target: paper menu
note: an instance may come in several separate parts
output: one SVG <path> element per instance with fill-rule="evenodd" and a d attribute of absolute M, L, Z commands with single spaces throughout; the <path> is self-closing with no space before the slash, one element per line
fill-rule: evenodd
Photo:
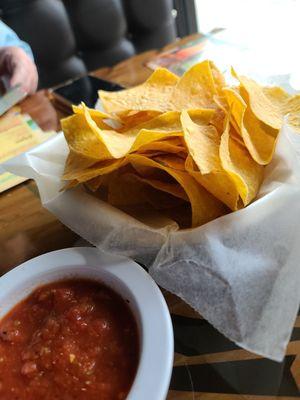
<path fill-rule="evenodd" d="M 0 119 L 0 163 L 1 163 L 23 152 L 28 150 L 46 140 L 55 134 L 55 132 L 43 132 L 31 118 L 29 115 L 16 114 L 6 116 Z M 7 172 L 0 174 L 0 193 L 26 180 L 26 178 L 17 176 Z"/>
<path fill-rule="evenodd" d="M 146 66 L 153 70 L 160 67 L 168 69 L 174 73 L 180 76 L 193 65 L 203 60 L 203 51 L 209 37 L 202 36 L 181 45 L 179 45 L 171 50 L 160 53 L 155 57 L 145 64 Z"/>

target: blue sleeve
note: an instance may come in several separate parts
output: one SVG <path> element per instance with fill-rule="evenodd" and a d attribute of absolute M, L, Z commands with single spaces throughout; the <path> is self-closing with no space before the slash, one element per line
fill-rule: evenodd
<path fill-rule="evenodd" d="M 33 60 L 33 55 L 30 46 L 25 42 L 19 39 L 19 38 L 15 32 L 5 24 L 1 21 L 0 22 L 0 47 L 9 46 L 14 46 L 22 48 Z"/>

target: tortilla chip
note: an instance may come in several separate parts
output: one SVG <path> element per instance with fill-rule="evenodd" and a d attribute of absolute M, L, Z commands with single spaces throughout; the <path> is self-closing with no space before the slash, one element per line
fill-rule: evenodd
<path fill-rule="evenodd" d="M 172 196 L 188 201 L 188 197 L 183 189 L 179 184 L 161 181 L 159 180 L 143 178 L 137 175 L 136 174 L 136 178 L 142 182 L 160 191 L 162 191 L 172 195 Z"/>
<path fill-rule="evenodd" d="M 264 165 L 268 164 L 271 160 L 273 156 L 276 144 L 278 134 L 278 130 L 276 130 L 258 120 L 247 104 L 242 96 L 234 90 L 227 88 L 224 91 L 230 110 L 231 116 L 231 121 L 242 137 L 246 147 L 254 160 L 259 164 Z M 244 93 L 244 97 L 246 97 L 247 93 Z"/>
<path fill-rule="evenodd" d="M 99 96 L 105 110 L 109 113 L 118 113 L 130 110 L 153 111 L 164 112 L 170 110 L 169 103 L 170 96 L 175 86 L 179 79 L 176 75 L 163 68 L 159 68 L 152 73 L 152 74 L 145 83 L 136 87 L 115 92 L 99 91 Z"/>
<path fill-rule="evenodd" d="M 72 108 L 75 114 L 85 114 L 85 110 L 87 110 L 89 114 L 99 128 L 109 130 L 117 128 L 122 126 L 121 122 L 118 118 L 118 117 L 110 115 L 99 110 L 89 108 L 82 102 L 80 106 L 74 106 L 73 104 Z"/>
<path fill-rule="evenodd" d="M 79 185 L 79 182 L 75 179 L 73 180 L 72 180 L 66 183 L 60 190 L 60 192 L 65 190 L 69 190 Z"/>
<path fill-rule="evenodd" d="M 210 61 L 206 60 L 191 67 L 181 78 L 174 89 L 171 100 L 172 108 L 176 110 L 206 108 L 215 108 L 214 96 L 218 94 L 219 76 L 217 79 L 218 84 L 216 84 L 211 65 L 212 65 Z"/>
<path fill-rule="evenodd" d="M 116 159 L 124 157 L 129 151 L 136 138 L 136 131 L 127 131 L 126 133 L 122 134 L 113 130 L 106 130 L 99 128 L 97 124 L 90 114 L 88 109 L 84 106 L 84 115 L 88 124 L 90 128 L 94 133 L 94 134 L 98 136 L 104 145 L 110 155 L 110 158 L 114 158 Z"/>
<path fill-rule="evenodd" d="M 290 97 L 290 96 L 285 90 L 280 87 L 273 86 L 275 87 L 264 87 L 262 88 L 263 92 L 270 102 L 274 105 L 280 110 L 286 102 Z"/>
<path fill-rule="evenodd" d="M 222 165 L 225 171 L 230 175 L 234 182 L 238 192 L 243 202 L 244 206 L 248 205 L 256 196 L 260 187 L 263 177 L 263 167 L 254 161 L 246 148 L 238 143 L 230 134 L 235 129 L 230 126 L 229 119 L 221 139 L 220 148 L 220 157 Z"/>
<path fill-rule="evenodd" d="M 97 160 L 89 158 L 89 157 L 81 155 L 75 152 L 71 149 L 70 150 L 66 160 L 64 170 L 64 174 L 73 174 L 73 176 L 76 176 L 76 173 L 80 173 L 85 169 L 93 165 L 97 162 Z"/>
<path fill-rule="evenodd" d="M 70 149 L 74 153 L 78 154 L 79 157 L 85 157 L 95 162 L 109 159 L 111 158 L 111 154 L 108 150 L 101 137 L 96 130 L 91 128 L 86 118 L 86 114 L 75 114 L 62 120 L 61 123 L 63 132 Z"/>
<path fill-rule="evenodd" d="M 78 182 L 85 182 L 96 177 L 110 173 L 114 171 L 127 164 L 127 158 L 122 159 L 114 160 L 108 160 L 97 163 L 92 166 L 82 170 L 79 173 L 78 171 L 66 173 L 62 176 L 62 180 L 70 180 L 77 179 Z"/>
<path fill-rule="evenodd" d="M 210 67 L 214 82 L 215 87 L 217 94 L 217 95 L 222 96 L 222 88 L 226 86 L 226 82 L 224 76 L 212 61 L 209 61 Z"/>
<path fill-rule="evenodd" d="M 75 114 L 84 114 L 85 108 L 87 108 L 92 117 L 96 117 L 104 119 L 116 118 L 115 117 L 109 114 L 96 109 L 94 109 L 87 107 L 83 102 L 79 105 L 72 105 L 72 109 Z"/>
<path fill-rule="evenodd" d="M 112 159 L 113 158 L 118 159 L 126 156 L 129 152 L 133 152 L 138 150 L 140 146 L 143 146 L 160 139 L 166 139 L 167 137 L 182 136 L 180 121 L 180 114 L 177 112 L 167 112 L 140 125 L 123 133 L 111 129 L 109 130 L 101 129 L 92 117 L 87 107 L 83 106 L 83 114 L 76 114 L 71 117 L 73 123 L 72 127 L 73 137 L 68 136 L 67 140 L 70 147 L 75 148 L 76 151 L 83 151 L 86 140 L 91 146 L 82 154 L 85 156 L 90 155 L 93 161 L 97 155 L 98 160 Z M 70 121 L 63 120 L 63 127 L 66 136 L 70 127 Z M 197 112 L 196 115 L 203 114 L 205 118 L 211 115 L 209 111 L 207 112 Z M 83 125 L 85 126 L 85 131 L 81 130 Z"/>
<path fill-rule="evenodd" d="M 182 127 L 180 119 L 180 112 L 176 111 L 169 111 L 154 118 L 147 122 L 140 125 L 136 127 L 134 131 L 136 135 L 135 140 L 130 149 L 130 152 L 135 152 L 141 147 L 150 144 L 150 143 L 168 139 L 182 136 Z M 197 121 L 207 122 L 212 118 L 214 114 L 214 110 L 204 109 L 200 109 L 198 110 L 189 110 L 189 114 Z"/>
<path fill-rule="evenodd" d="M 145 192 L 145 188 L 146 184 L 140 181 L 137 181 L 133 176 L 133 174 L 123 173 L 125 174 L 120 173 L 114 175 L 110 180 L 108 186 L 108 195 L 107 199 L 110 204 L 114 206 L 131 206 L 145 204 L 146 202 Z"/>
<path fill-rule="evenodd" d="M 108 195 L 108 199 L 109 203 L 120 208 L 128 214 L 131 215 L 144 223 L 150 222 L 153 223 L 153 217 L 162 216 L 161 214 L 157 214 L 157 210 L 163 213 L 164 216 L 168 216 L 182 226 L 187 227 L 190 225 L 191 215 L 191 210 L 190 205 L 187 201 L 163 191 L 158 190 L 142 181 L 140 179 L 137 175 L 130 173 L 125 173 L 118 176 L 115 176 L 110 185 Z M 181 210 L 179 216 L 177 210 Z"/>
<path fill-rule="evenodd" d="M 184 131 L 184 137 L 190 156 L 187 160 L 186 165 L 187 171 L 207 190 L 231 209 L 236 210 L 238 205 L 239 195 L 231 178 L 223 168 L 221 162 L 219 154 L 220 136 L 215 127 L 211 125 L 199 125 L 194 123 L 186 111 L 182 111 L 181 119 Z M 198 171 L 191 162 L 191 157 L 198 168 Z"/>
<path fill-rule="evenodd" d="M 192 212 L 192 226 L 199 226 L 217 217 L 226 213 L 226 207 L 213 196 L 209 193 L 192 178 L 188 173 L 170 168 L 167 167 L 159 163 L 140 155 L 131 155 L 127 157 L 131 163 L 139 164 L 143 166 L 161 169 L 166 172 L 180 184 L 188 197 L 191 204 Z"/>
<path fill-rule="evenodd" d="M 285 115 L 287 115 L 287 123 L 291 126 L 293 130 L 299 133 L 300 133 L 300 95 L 294 95 L 289 98 L 286 102 L 282 108 Z"/>
<path fill-rule="evenodd" d="M 119 118 L 123 125 L 119 130 L 118 128 L 118 132 L 123 132 L 130 129 L 135 127 L 152 119 L 156 117 L 161 113 L 157 111 L 134 111 L 128 110 L 130 111 L 125 111 L 117 114 L 118 118 Z"/>
<path fill-rule="evenodd" d="M 106 180 L 105 178 L 106 178 L 108 174 L 104 175 L 101 175 L 91 179 L 85 182 L 85 186 L 90 190 L 93 192 L 97 191 L 99 188 Z"/>
<path fill-rule="evenodd" d="M 185 148 L 180 140 L 176 140 L 176 139 L 180 139 L 175 137 L 174 138 L 170 138 L 167 140 L 155 141 L 142 146 L 138 148 L 138 153 L 145 153 L 150 151 L 153 152 L 158 152 L 158 154 L 163 153 L 175 153 L 184 152 Z"/>
<path fill-rule="evenodd" d="M 175 197 L 170 194 L 166 192 L 157 190 L 151 186 L 147 186 L 145 190 L 146 194 L 147 202 L 153 209 L 162 211 L 171 210 L 183 204 L 187 205 L 186 211 L 189 216 L 189 220 L 191 220 L 191 210 L 190 203 L 179 198 L 180 197 Z M 178 222 L 175 218 L 174 221 Z"/>
<path fill-rule="evenodd" d="M 156 179 L 144 178 L 136 174 L 132 173 L 126 173 L 119 176 L 120 178 L 125 177 L 129 178 L 129 176 L 132 181 L 138 181 L 144 184 L 144 185 L 149 186 L 159 191 L 167 193 L 173 196 L 183 200 L 188 201 L 188 198 L 185 192 L 181 186 L 175 181 L 173 182 L 173 178 L 171 178 L 172 181 L 163 181 Z M 144 199 L 148 197 L 144 196 Z M 152 195 L 152 200 L 154 196 Z M 162 207 L 165 208 L 166 206 Z"/>
<path fill-rule="evenodd" d="M 264 91 L 262 86 L 261 86 L 253 80 L 247 77 L 243 76 L 239 76 L 232 67 L 232 75 L 239 80 L 241 87 L 243 87 L 246 92 L 248 96 L 249 102 L 250 107 L 255 117 L 266 125 L 276 130 L 280 129 L 282 125 L 282 116 L 280 110 L 270 100 L 266 95 Z"/>
<path fill-rule="evenodd" d="M 289 96 L 291 97 L 285 101 L 282 105 L 283 112 L 284 114 L 293 113 L 299 113 L 300 111 L 300 94 L 296 94 L 298 95 Z"/>
<path fill-rule="evenodd" d="M 154 161 L 161 164 L 163 166 L 179 171 L 185 171 L 185 160 L 177 156 L 177 154 L 163 154 L 165 155 L 161 155 L 154 157 Z"/>
<path fill-rule="evenodd" d="M 300 132 L 300 95 L 290 95 L 280 87 L 266 87 L 262 89 L 264 93 L 271 103 L 277 108 L 278 112 L 281 116 L 282 120 L 286 116 L 288 116 L 287 119 L 288 124 L 297 132 Z"/>

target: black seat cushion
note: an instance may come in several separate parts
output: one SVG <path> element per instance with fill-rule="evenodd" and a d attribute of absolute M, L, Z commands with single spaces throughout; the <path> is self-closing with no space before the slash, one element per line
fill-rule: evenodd
<path fill-rule="evenodd" d="M 54 0 L 0 0 L 0 6 L 3 21 L 13 29 L 20 37 L 31 45 L 39 71 L 40 87 L 50 87 L 66 80 L 103 66 L 110 66 L 139 52 L 153 48 L 159 48 L 175 39 L 175 26 L 172 14 L 172 0 L 153 0 L 149 1 L 139 0 Z"/>

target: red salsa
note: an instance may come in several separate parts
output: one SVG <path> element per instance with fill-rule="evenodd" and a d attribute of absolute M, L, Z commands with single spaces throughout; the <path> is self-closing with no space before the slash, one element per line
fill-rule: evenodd
<path fill-rule="evenodd" d="M 121 400 L 126 398 L 136 374 L 139 356 L 139 347 L 137 326 L 131 311 L 125 301 L 116 293 L 102 284 L 86 280 L 70 280 L 58 282 L 38 288 L 27 298 L 14 307 L 0 322 L 0 399 L 11 400 L 79 400 L 83 399 L 94 400 Z"/>

